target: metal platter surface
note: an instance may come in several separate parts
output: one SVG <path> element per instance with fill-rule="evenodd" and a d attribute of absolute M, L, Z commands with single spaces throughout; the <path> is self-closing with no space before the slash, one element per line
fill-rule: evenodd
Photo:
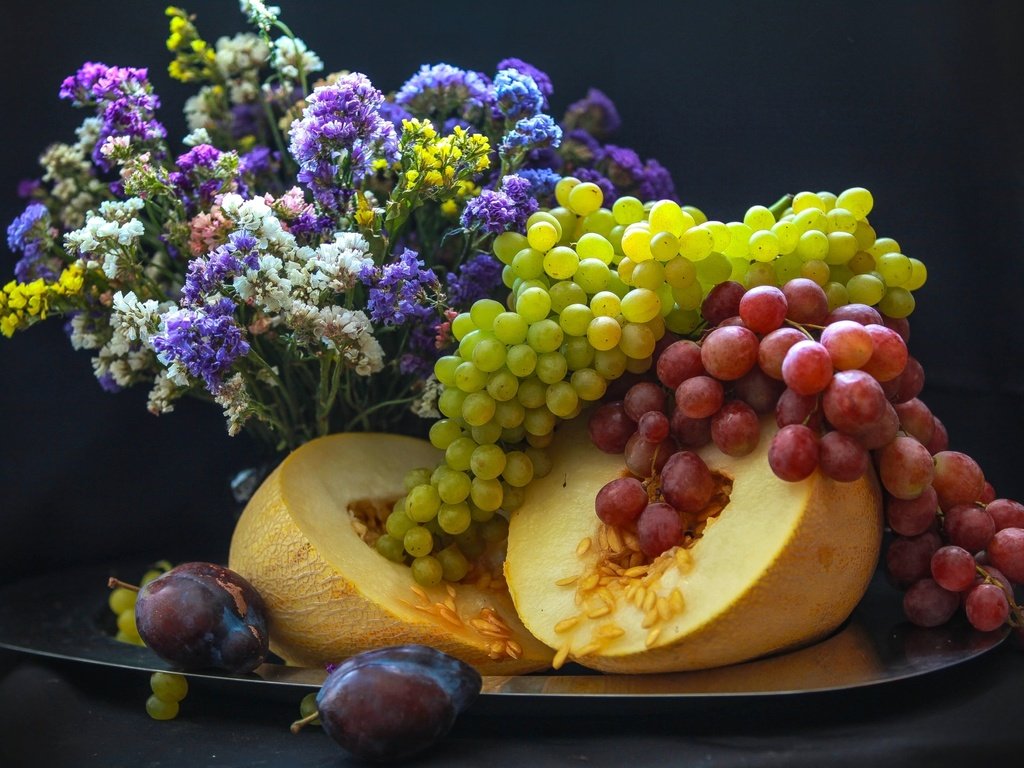
<path fill-rule="evenodd" d="M 571 664 L 557 672 L 503 677 L 485 677 L 481 700 L 484 709 L 508 705 L 538 707 L 549 713 L 576 713 L 587 707 L 640 702 L 662 706 L 675 702 L 704 705 L 715 702 L 818 693 L 873 686 L 927 674 L 965 662 L 994 648 L 1008 636 L 1008 630 L 984 634 L 960 624 L 931 629 L 914 628 L 902 619 L 899 594 L 877 574 L 857 609 L 835 633 L 821 641 L 798 650 L 737 665 L 693 672 L 647 675 L 606 675 Z M 114 617 L 107 605 L 107 578 L 113 574 L 130 581 L 145 569 L 136 565 L 116 564 L 48 574 L 0 588 L 0 648 L 65 660 L 148 672 L 172 669 L 147 649 L 114 640 Z M 206 672 L 188 675 L 268 692 L 319 688 L 326 671 L 267 662 L 248 675 Z"/>

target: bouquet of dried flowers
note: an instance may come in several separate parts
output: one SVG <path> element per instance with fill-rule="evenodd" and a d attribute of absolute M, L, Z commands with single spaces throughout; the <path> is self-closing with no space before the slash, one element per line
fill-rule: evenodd
<path fill-rule="evenodd" d="M 615 106 L 597 89 L 569 106 L 560 122 L 550 115 L 551 81 L 544 72 L 516 58 L 500 61 L 493 76 L 444 64 L 425 65 L 394 92 L 384 94 L 359 72 L 324 73 L 324 62 L 281 19 L 280 10 L 257 0 L 240 0 L 251 30 L 209 43 L 186 11 L 168 7 L 172 78 L 199 87 L 184 107 L 190 131 L 174 151 L 146 70 L 88 62 L 61 84 L 59 96 L 88 112 L 73 142 L 52 144 L 40 155 L 41 175 L 20 188 L 28 206 L 8 228 L 8 245 L 18 255 L 14 279 L 0 289 L 0 330 L 7 337 L 49 317 L 63 317 L 73 347 L 90 351 L 97 380 L 109 392 L 144 383 L 151 413 L 167 413 L 187 394 L 222 406 L 230 434 L 250 431 L 275 451 L 289 450 L 316 436 L 339 430 L 426 431 L 420 417 L 437 416 L 433 363 L 453 345 L 450 321 L 481 297 L 497 295 L 510 278 L 489 251 L 490 240 L 505 231 L 521 231 L 537 205 L 552 204 L 554 186 L 564 173 L 599 184 L 608 202 L 625 193 L 648 199 L 675 198 L 672 179 L 661 165 L 608 142 L 620 123 Z"/>

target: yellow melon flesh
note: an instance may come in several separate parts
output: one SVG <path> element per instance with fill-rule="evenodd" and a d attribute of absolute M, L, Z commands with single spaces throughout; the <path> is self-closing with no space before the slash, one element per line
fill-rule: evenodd
<path fill-rule="evenodd" d="M 608 533 L 594 511 L 594 498 L 604 483 L 623 474 L 623 456 L 604 454 L 589 443 L 584 417 L 564 426 L 551 447 L 554 470 L 530 486 L 526 503 L 511 516 L 505 575 L 517 609 L 528 630 L 557 651 L 556 666 L 569 659 L 605 671 L 637 673 L 692 670 L 727 665 L 808 644 L 831 633 L 848 617 L 866 590 L 878 558 L 882 529 L 880 493 L 873 473 L 851 483 L 833 482 L 817 472 L 805 481 L 790 483 L 778 479 L 770 469 L 766 453 L 775 425 L 765 421 L 758 449 L 743 458 L 731 458 L 711 446 L 698 451 L 710 468 L 733 480 L 727 507 L 709 521 L 701 537 L 691 548 L 670 550 L 651 563 L 646 575 L 618 576 L 606 565 L 609 549 L 600 545 Z"/>
<path fill-rule="evenodd" d="M 403 643 L 424 643 L 464 660 L 485 674 L 517 674 L 549 667 L 553 652 L 523 629 L 505 587 L 458 584 L 450 595 L 446 587 L 418 588 L 408 567 L 386 560 L 363 540 L 353 524 L 352 505 L 368 501 L 392 501 L 404 494 L 403 477 L 410 468 L 435 466 L 441 454 L 427 442 L 406 437 L 380 434 L 339 434 L 312 441 L 289 455 L 262 484 L 238 520 L 231 542 L 229 566 L 251 582 L 267 602 L 271 629 L 271 649 L 289 664 L 318 667 L 368 649 Z"/>

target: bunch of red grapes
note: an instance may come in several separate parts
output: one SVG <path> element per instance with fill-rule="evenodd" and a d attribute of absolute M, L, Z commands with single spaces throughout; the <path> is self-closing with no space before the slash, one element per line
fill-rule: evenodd
<path fill-rule="evenodd" d="M 978 464 L 966 454 L 950 450 L 947 430 L 919 397 L 926 379 L 921 364 L 908 353 L 909 321 L 885 316 L 863 303 L 830 308 L 824 290 L 814 282 L 800 277 L 783 285 L 746 288 L 736 282 L 724 282 L 710 291 L 701 308 L 708 327 L 699 341 L 663 338 L 654 354 L 655 375 L 611 391 L 622 399 L 606 402 L 591 415 L 590 439 L 603 451 L 622 454 L 630 474 L 607 483 L 595 500 L 596 513 L 607 525 L 635 525 L 642 550 L 652 558 L 681 542 L 684 515 L 702 509 L 716 491 L 712 473 L 695 450 L 711 443 L 728 456 L 744 456 L 760 444 L 762 419 L 774 413 L 778 428 L 767 451 L 772 472 L 785 481 L 801 481 L 817 471 L 839 482 L 852 482 L 874 467 L 884 491 L 886 522 L 892 534 L 884 559 L 891 581 L 905 589 L 904 610 L 911 623 L 926 627 L 944 624 L 963 606 L 968 622 L 981 632 L 1024 623 L 1012 589 L 1024 581 L 1024 504 L 996 496 Z"/>

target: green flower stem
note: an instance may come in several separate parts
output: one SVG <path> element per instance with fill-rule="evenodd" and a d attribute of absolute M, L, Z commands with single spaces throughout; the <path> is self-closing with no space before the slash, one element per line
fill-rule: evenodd
<path fill-rule="evenodd" d="M 267 99 L 261 99 L 261 101 L 269 129 L 275 144 L 281 156 L 281 160 L 283 166 L 284 176 L 289 177 L 295 174 L 297 170 L 294 166 L 294 162 L 290 153 L 287 149 L 275 118 L 270 104 Z"/>
<path fill-rule="evenodd" d="M 346 426 L 346 431 L 352 430 L 357 424 L 361 424 L 364 430 L 368 430 L 371 425 L 368 418 L 371 413 L 390 407 L 410 404 L 414 401 L 415 397 L 407 397 L 378 402 L 371 406 L 363 409 L 352 418 Z"/>

